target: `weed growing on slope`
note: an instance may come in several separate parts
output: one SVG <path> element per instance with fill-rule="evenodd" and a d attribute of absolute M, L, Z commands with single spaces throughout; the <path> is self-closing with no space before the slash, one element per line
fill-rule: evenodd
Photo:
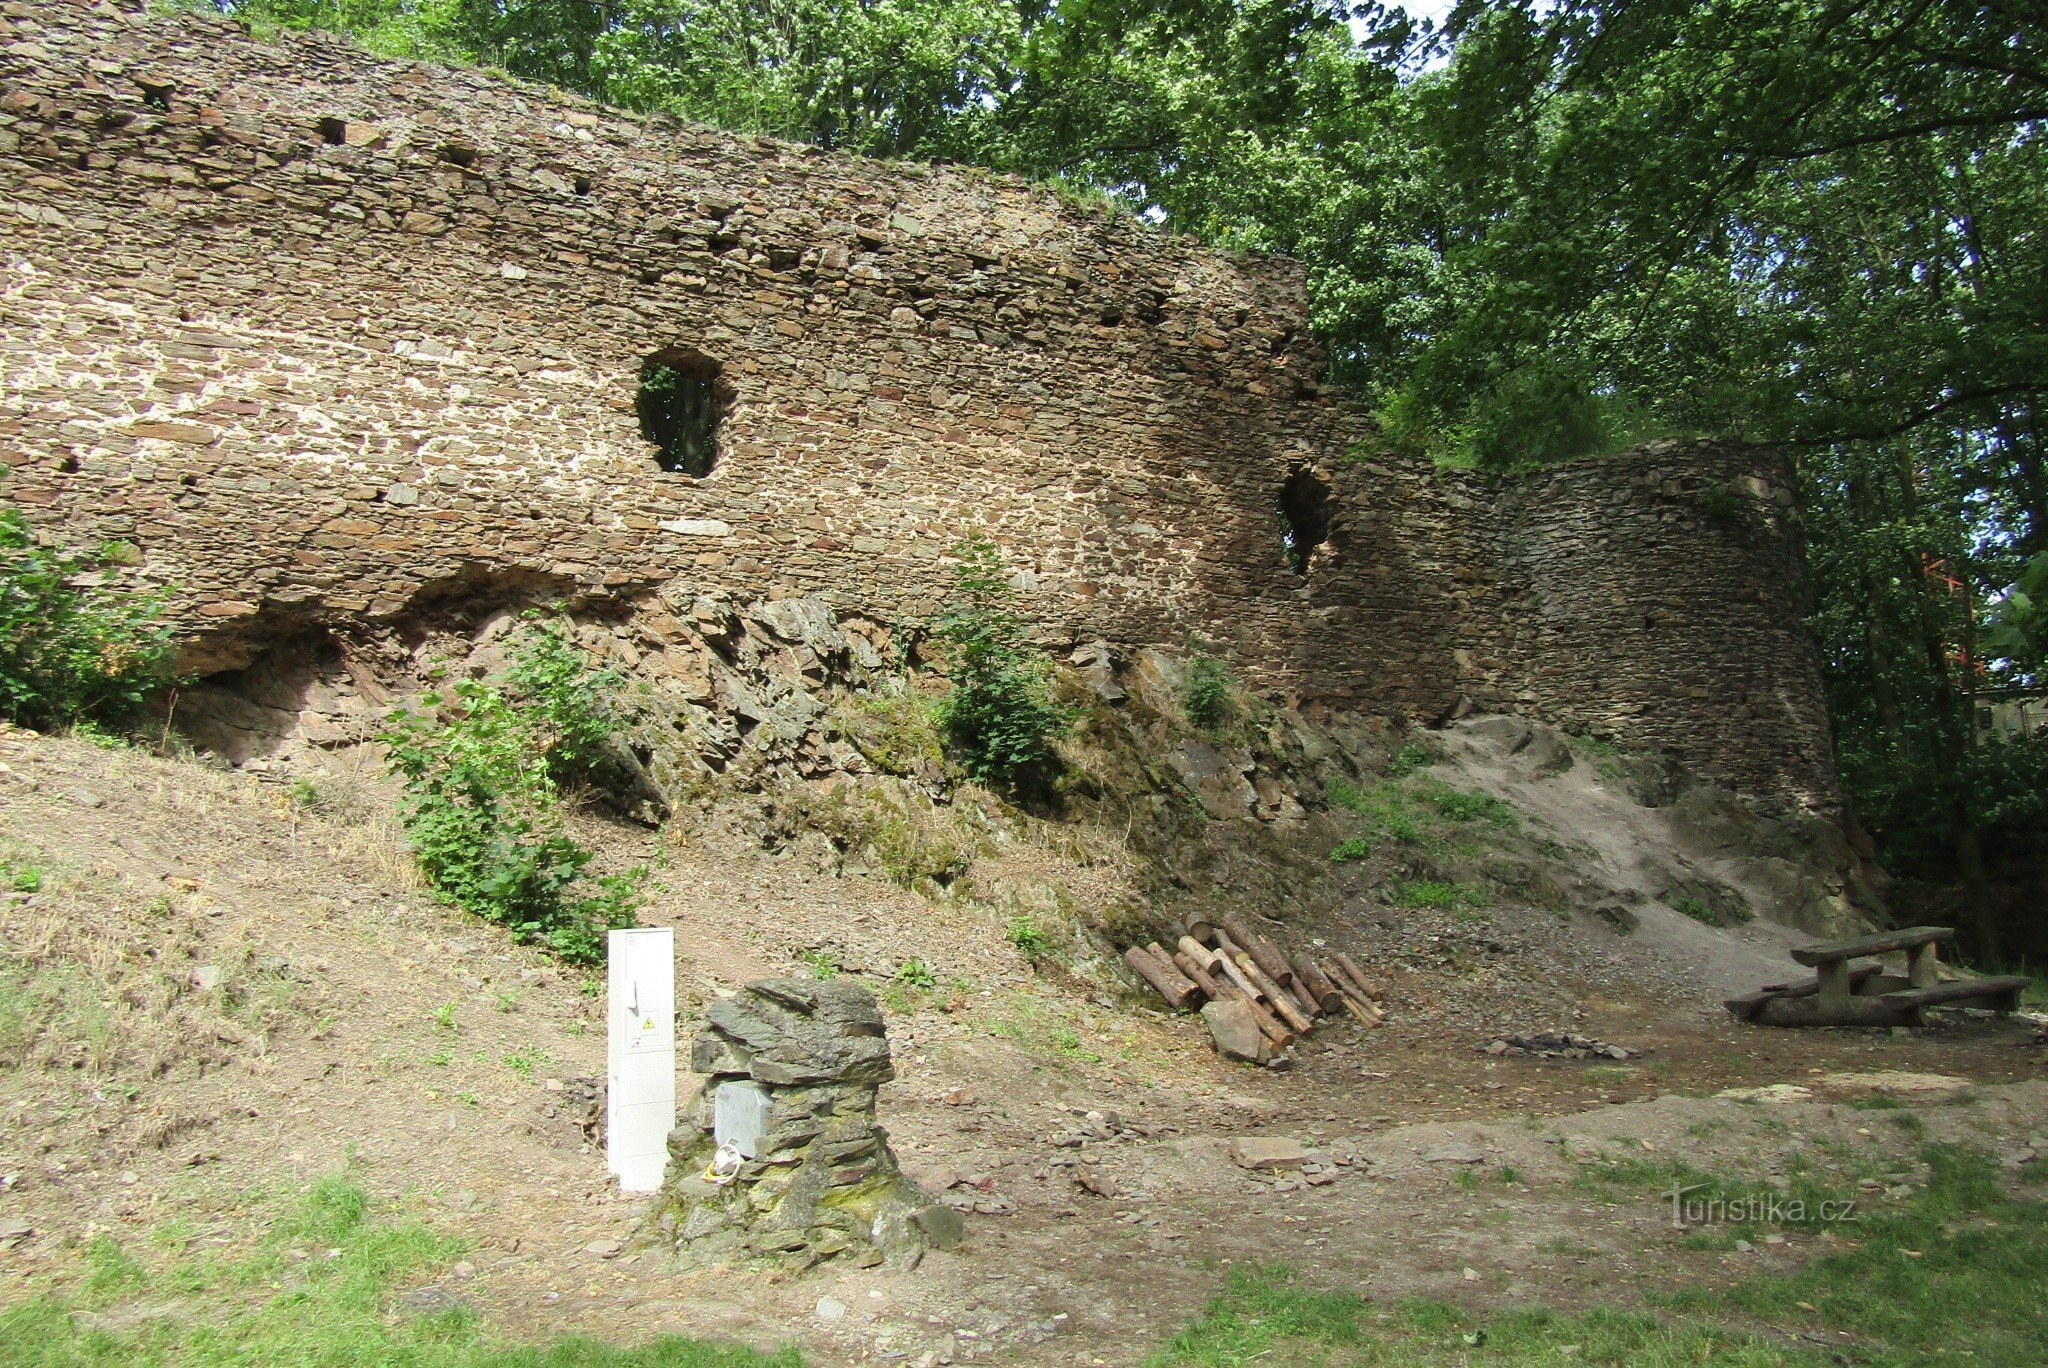
<path fill-rule="evenodd" d="M 585 657 L 549 623 L 530 618 L 511 642 L 511 667 L 488 680 L 457 682 L 449 700 L 428 694 L 432 716 L 400 712 L 380 739 L 388 749 L 390 767 L 405 783 L 400 815 L 416 858 L 437 895 L 575 963 L 596 963 L 604 957 L 606 931 L 633 925 L 648 870 L 644 865 L 596 878 L 585 873 L 593 855 L 567 833 L 559 813 L 563 786 L 586 780 L 618 725 L 614 702 L 621 682 L 614 672 L 591 669 Z"/>
<path fill-rule="evenodd" d="M 1191 726 L 1206 733 L 1215 733 L 1233 714 L 1233 678 L 1228 664 L 1197 649 L 1188 663 L 1183 704 L 1184 713 Z"/>
<path fill-rule="evenodd" d="M 1047 659 L 1031 647 L 997 548 L 983 537 L 969 537 L 954 547 L 956 603 L 936 625 L 936 635 L 946 650 L 943 671 L 953 687 L 937 706 L 940 722 L 961 753 L 966 770 L 978 782 L 1004 787 L 1014 786 L 1027 772 L 1045 767 L 1053 759 L 1051 745 L 1070 730 L 1077 712 L 1053 699 Z"/>
<path fill-rule="evenodd" d="M 133 715 L 153 692 L 171 681 L 172 631 L 163 618 L 168 592 L 134 592 L 108 580 L 131 557 L 132 548 L 110 543 L 86 552 L 39 547 L 19 510 L 0 507 L 0 718 L 44 730 L 80 724 L 118 723 Z"/>

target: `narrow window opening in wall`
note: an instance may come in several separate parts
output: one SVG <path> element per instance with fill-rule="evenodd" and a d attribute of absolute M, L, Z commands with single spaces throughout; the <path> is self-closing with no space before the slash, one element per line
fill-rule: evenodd
<path fill-rule="evenodd" d="M 145 105 L 161 112 L 169 112 L 171 105 L 171 96 L 175 87 L 169 84 L 144 80 L 138 82 Z"/>
<path fill-rule="evenodd" d="M 320 136 L 324 142 L 330 145 L 341 145 L 347 142 L 347 125 L 345 120 L 337 117 L 325 117 L 318 121 L 317 128 Z"/>
<path fill-rule="evenodd" d="M 451 143 L 442 146 L 439 151 L 439 157 L 441 161 L 463 168 L 473 167 L 479 155 L 475 148 Z"/>
<path fill-rule="evenodd" d="M 662 470 L 700 476 L 708 474 L 716 463 L 718 427 L 730 404 L 730 389 L 722 376 L 722 365 L 713 359 L 685 349 L 668 349 L 648 357 L 642 365 L 635 405 L 643 437 L 655 447 L 655 460 Z"/>
<path fill-rule="evenodd" d="M 584 175 L 578 175 L 574 177 L 573 184 L 574 193 L 580 197 L 589 195 L 592 187 L 591 179 Z"/>
<path fill-rule="evenodd" d="M 1299 469 L 1292 473 L 1282 488 L 1276 504 L 1282 523 L 1282 542 L 1291 567 L 1297 575 L 1306 575 L 1315 549 L 1327 543 L 1331 519 L 1331 496 L 1327 484 L 1310 470 Z"/>

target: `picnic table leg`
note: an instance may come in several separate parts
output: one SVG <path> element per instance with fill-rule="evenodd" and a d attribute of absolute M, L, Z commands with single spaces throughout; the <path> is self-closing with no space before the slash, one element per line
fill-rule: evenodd
<path fill-rule="evenodd" d="M 1917 988 L 1933 986 L 1940 981 L 1938 949 L 1936 942 L 1928 942 L 1909 951 L 1909 980 L 1912 987 Z"/>
<path fill-rule="evenodd" d="M 1852 982 L 1847 961 L 1834 961 L 1817 967 L 1818 985 L 1817 996 L 1824 1001 L 1846 1001 L 1852 994 Z"/>

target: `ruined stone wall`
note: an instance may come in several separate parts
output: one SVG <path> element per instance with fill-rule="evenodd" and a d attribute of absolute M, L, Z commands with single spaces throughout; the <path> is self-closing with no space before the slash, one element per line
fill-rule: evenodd
<path fill-rule="evenodd" d="M 55 535 L 136 543 L 148 578 L 175 586 L 201 670 L 245 664 L 258 642 L 320 623 L 390 621 L 492 585 L 583 598 L 814 597 L 881 622 L 926 617 L 944 600 L 946 548 L 976 527 L 996 538 L 1050 632 L 1123 644 L 1219 641 L 1250 679 L 1309 703 L 1430 719 L 1461 705 L 1512 706 L 1680 752 L 1748 788 L 1827 805 L 1834 795 L 1813 655 L 1788 594 L 1752 595 L 1797 574 L 1785 535 L 1730 539 L 1661 492 L 1691 458 L 1669 451 L 1571 467 L 1504 488 L 1377 454 L 1368 418 L 1323 390 L 1297 264 L 1210 252 L 1008 178 L 856 159 L 624 113 L 480 73 L 378 60 L 320 36 L 255 42 L 226 21 L 52 0 L 0 5 L 0 242 L 5 244 L 0 457 L 15 469 L 7 492 Z M 715 469 L 703 478 L 658 469 L 633 407 L 642 361 L 660 353 L 716 365 L 726 408 Z M 1292 565 L 1275 504 L 1292 479 L 1328 497 L 1328 543 Z"/>

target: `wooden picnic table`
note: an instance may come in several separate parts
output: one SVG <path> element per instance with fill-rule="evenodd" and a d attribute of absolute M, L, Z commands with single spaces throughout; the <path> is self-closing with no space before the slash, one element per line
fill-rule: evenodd
<path fill-rule="evenodd" d="M 1884 932 L 1849 940 L 1802 947 L 1789 952 L 1794 961 L 1817 971 L 1811 979 L 1770 985 L 1753 993 L 1725 1000 L 1724 1006 L 1738 1017 L 1761 1024 L 1857 1026 L 1922 1024 L 1924 1008 L 1954 1002 L 1989 999 L 1995 1011 L 2016 1011 L 2020 994 L 2030 981 L 2022 975 L 1942 981 L 1938 945 L 1954 938 L 1953 928 L 1926 926 Z M 1909 952 L 1906 974 L 1887 973 L 1876 963 L 1855 964 L 1856 960 L 1900 950 Z"/>

